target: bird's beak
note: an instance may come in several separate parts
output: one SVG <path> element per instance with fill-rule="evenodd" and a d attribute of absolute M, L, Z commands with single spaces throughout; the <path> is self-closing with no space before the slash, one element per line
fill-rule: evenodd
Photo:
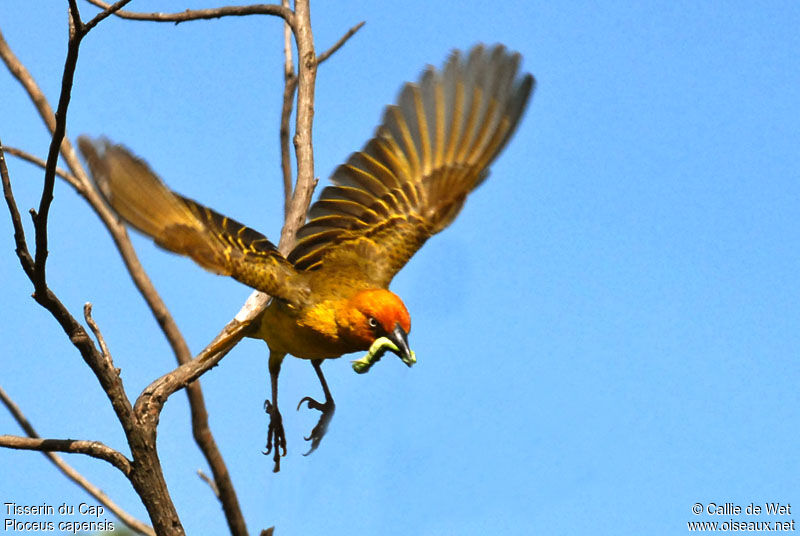
<path fill-rule="evenodd" d="M 387 334 L 387 338 L 397 347 L 397 350 L 392 350 L 406 365 L 410 367 L 417 362 L 414 352 L 409 349 L 407 334 L 400 325 L 399 323 L 396 323 L 394 329 L 391 333 Z"/>

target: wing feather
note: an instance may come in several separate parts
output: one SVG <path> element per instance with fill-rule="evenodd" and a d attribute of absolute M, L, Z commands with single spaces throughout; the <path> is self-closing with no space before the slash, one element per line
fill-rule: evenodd
<path fill-rule="evenodd" d="M 513 134 L 533 88 L 534 80 L 530 74 L 519 75 L 520 54 L 508 52 L 501 44 L 488 48 L 478 44 L 467 55 L 455 50 L 440 71 L 428 66 L 417 84 L 405 84 L 395 105 L 388 106 L 373 138 L 333 173 L 331 180 L 334 186 L 325 188 L 309 212 L 309 220 L 298 233 L 299 242 L 287 258 L 300 270 L 327 270 L 342 272 L 368 285 L 387 286 L 395 274 L 429 237 L 447 227 L 459 213 L 469 193 L 488 176 L 488 168 Z"/>
<path fill-rule="evenodd" d="M 254 288 L 297 304 L 306 296 L 307 290 L 296 276 L 297 272 L 291 263 L 284 258 L 264 235 L 207 207 L 173 192 L 155 175 L 146 163 L 121 146 L 111 144 L 107 139 L 93 140 L 83 136 L 78 139 L 79 147 L 102 194 L 118 215 L 130 225 L 152 238 L 157 245 L 169 251 L 190 257 L 204 268 L 216 274 L 230 276 Z M 353 227 L 349 221 L 347 228 Z"/>

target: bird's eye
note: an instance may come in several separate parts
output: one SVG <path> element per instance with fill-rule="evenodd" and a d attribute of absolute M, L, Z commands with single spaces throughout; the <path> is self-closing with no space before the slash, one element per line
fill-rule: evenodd
<path fill-rule="evenodd" d="M 369 317 L 368 319 L 368 323 L 371 328 L 375 328 L 379 325 L 378 324 L 377 320 L 373 317 Z"/>

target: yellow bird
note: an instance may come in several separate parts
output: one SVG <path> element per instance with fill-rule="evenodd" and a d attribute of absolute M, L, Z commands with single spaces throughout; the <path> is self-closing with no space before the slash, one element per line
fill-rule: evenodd
<path fill-rule="evenodd" d="M 250 336 L 264 339 L 268 345 L 272 396 L 264 405 L 270 417 L 266 453 L 274 452 L 275 472 L 280 468 L 280 456 L 286 454 L 286 442 L 277 398 L 279 369 L 286 354 L 311 361 L 326 397 L 323 404 L 307 396 L 299 402 L 322 413 L 308 439 L 314 451 L 323 437 L 336 407 L 320 367 L 323 360 L 369 349 L 367 356 L 352 363 L 357 372 L 364 372 L 389 349 L 411 367 L 416 359 L 408 344 L 411 317 L 401 299 L 387 288 L 395 275 L 430 237 L 447 227 L 459 213 L 469 193 L 486 179 L 489 166 L 513 135 L 535 84 L 531 74 L 518 75 L 521 57 L 499 45 L 488 48 L 478 44 L 465 55 L 455 50 L 440 71 L 428 66 L 417 83 L 405 84 L 395 105 L 387 107 L 374 137 L 334 172 L 328 185 L 310 209 L 307 223 L 297 232 L 297 245 L 285 258 L 264 235 L 170 190 L 143 161 L 118 144 L 81 137 L 77 140 L 97 185 L 117 214 L 127 223 L 152 238 L 161 248 L 189 257 L 212 273 L 230 276 L 273 297 Z"/>

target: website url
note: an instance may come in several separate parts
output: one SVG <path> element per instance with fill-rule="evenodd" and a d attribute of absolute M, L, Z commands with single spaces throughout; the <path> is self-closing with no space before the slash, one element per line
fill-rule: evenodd
<path fill-rule="evenodd" d="M 769 532 L 773 531 L 778 532 L 784 532 L 795 531 L 795 519 L 785 521 L 747 521 L 749 522 L 731 520 L 722 522 L 714 521 L 691 521 L 687 522 L 689 532 L 713 532 L 717 531 L 724 532 Z"/>

